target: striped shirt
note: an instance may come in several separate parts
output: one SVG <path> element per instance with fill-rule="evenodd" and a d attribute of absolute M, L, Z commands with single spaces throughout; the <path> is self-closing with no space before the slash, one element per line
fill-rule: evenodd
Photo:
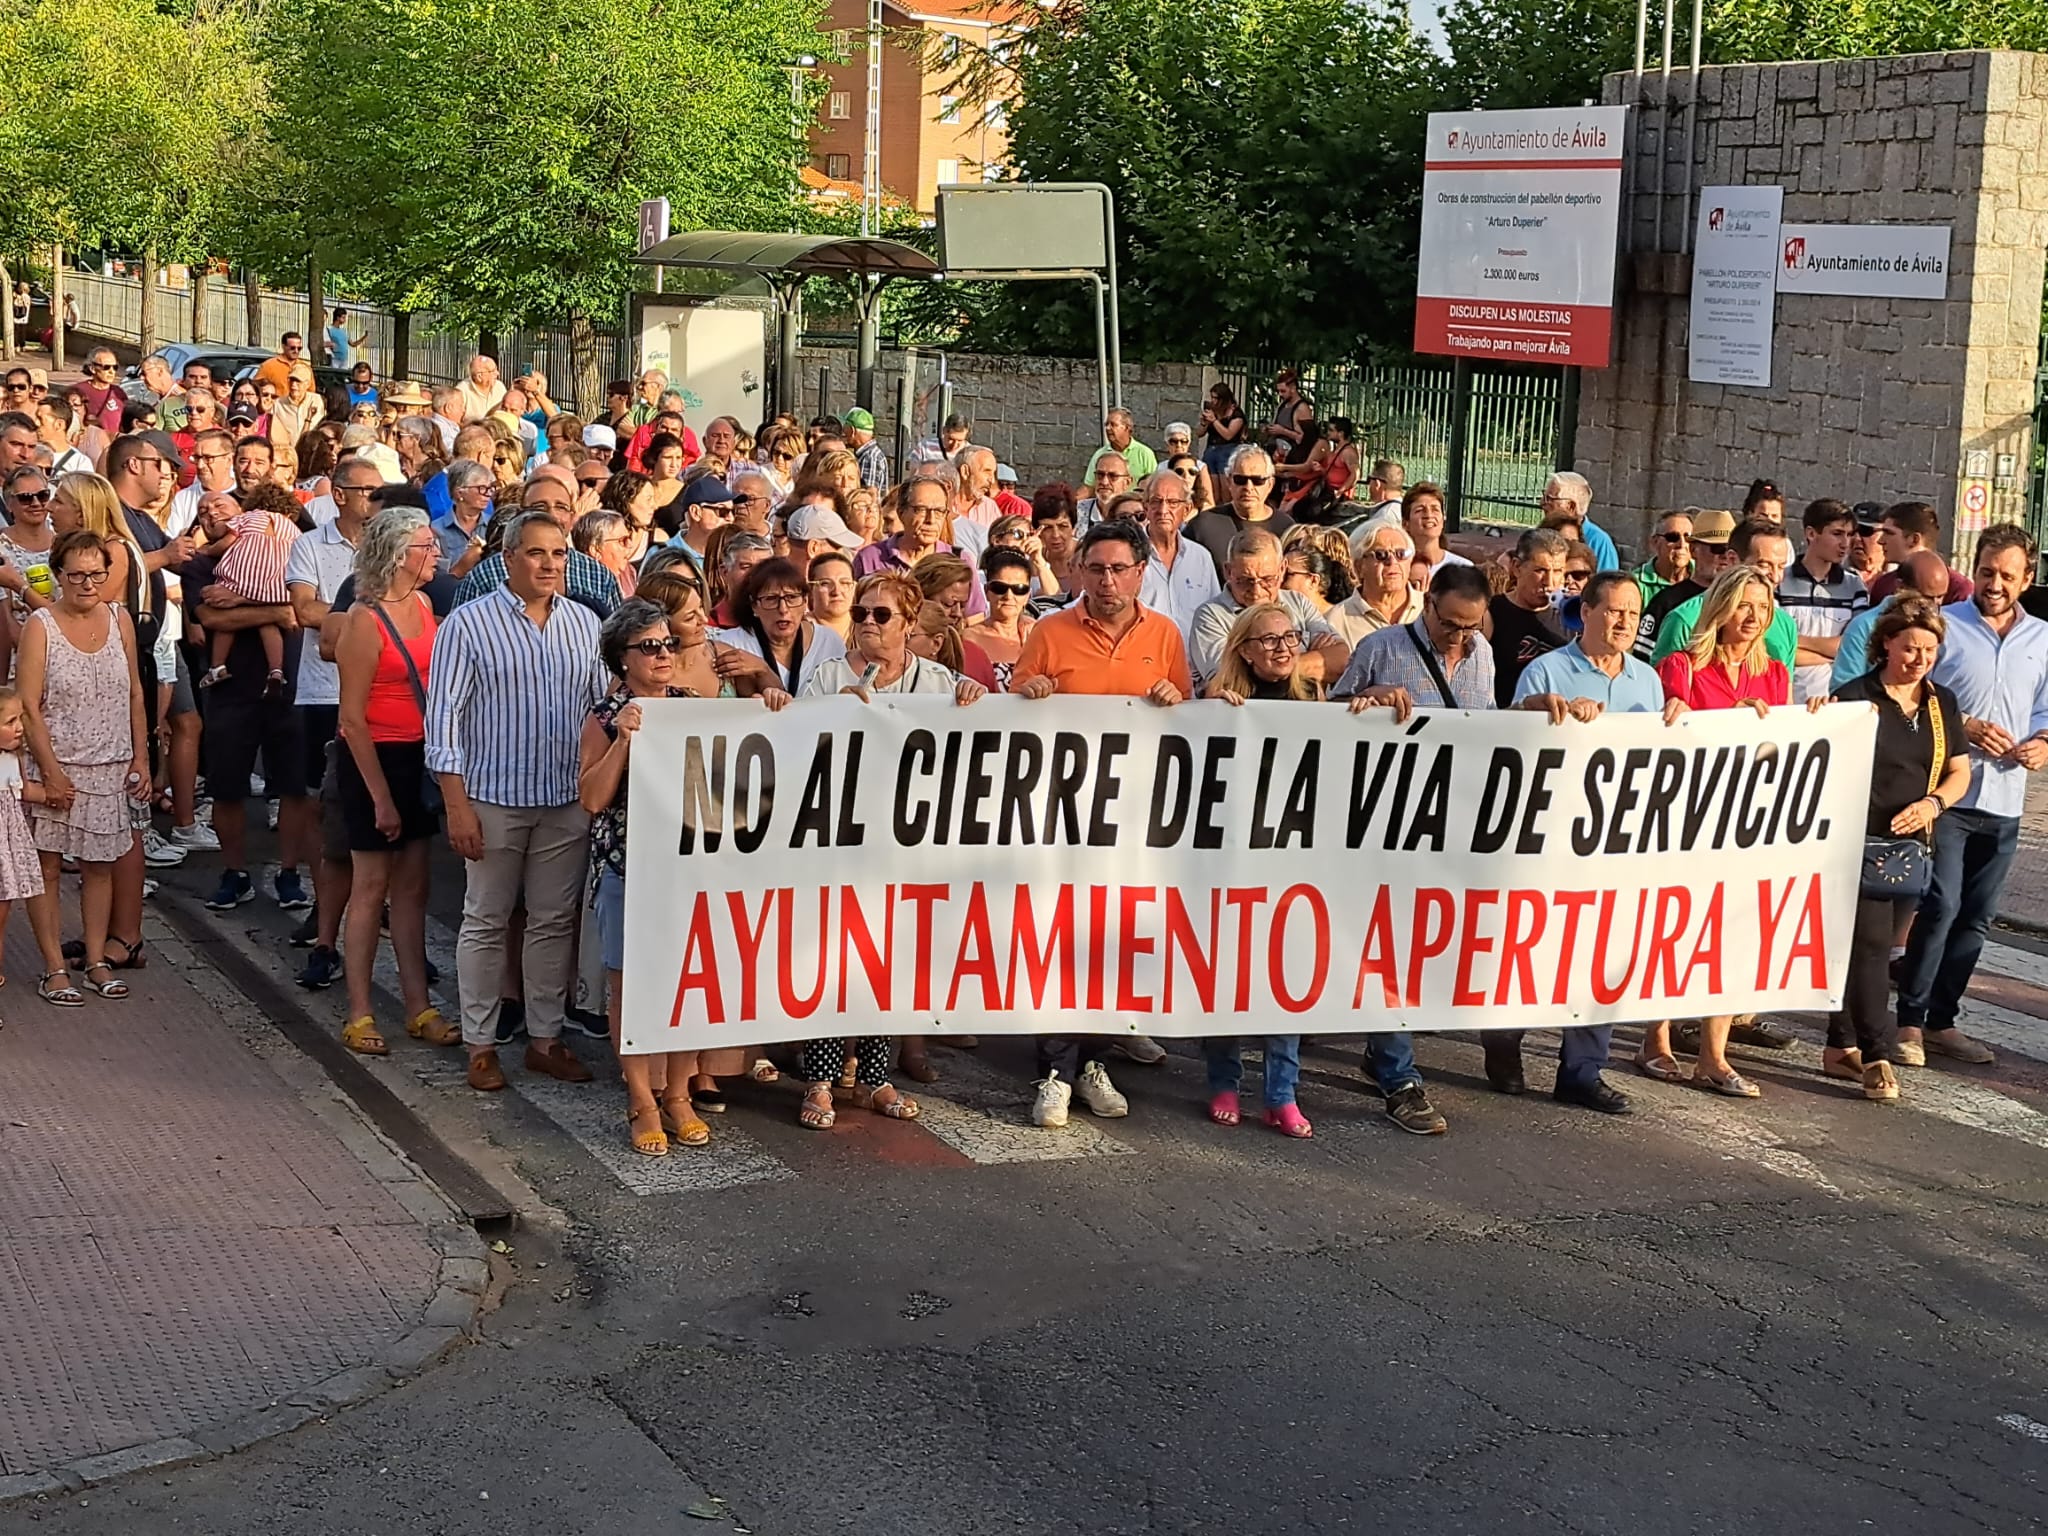
<path fill-rule="evenodd" d="M 455 609 L 437 633 L 430 662 L 425 761 L 430 771 L 460 775 L 470 799 L 502 807 L 560 807 L 578 799 L 579 746 L 582 721 L 610 684 L 599 656 L 599 621 L 584 605 L 556 598 L 545 625 L 536 625 L 526 614 L 523 600 L 508 587 L 503 587 Z"/>
<path fill-rule="evenodd" d="M 562 593 L 590 610 L 600 619 L 610 616 L 621 600 L 617 578 L 598 561 L 582 551 L 572 549 L 567 552 L 567 568 Z M 456 591 L 455 602 L 458 608 L 486 595 L 504 588 L 508 576 L 502 553 L 493 553 L 482 560 L 463 577 Z"/>
<path fill-rule="evenodd" d="M 281 604 L 287 601 L 286 574 L 291 552 L 301 534 L 297 526 L 279 514 L 260 510 L 242 512 L 228 523 L 235 542 L 219 557 L 214 580 L 250 603 Z"/>
<path fill-rule="evenodd" d="M 1351 661 L 1331 693 L 1334 698 L 1347 699 L 1375 687 L 1400 687 L 1405 689 L 1418 709 L 1431 710 L 1451 705 L 1464 711 L 1496 708 L 1494 660 L 1490 648 L 1477 636 L 1454 669 L 1430 639 L 1421 619 L 1406 625 L 1385 627 L 1365 637 L 1354 650 Z M 1430 648 L 1451 689 L 1452 699 L 1446 702 L 1422 654 L 1421 645 Z"/>

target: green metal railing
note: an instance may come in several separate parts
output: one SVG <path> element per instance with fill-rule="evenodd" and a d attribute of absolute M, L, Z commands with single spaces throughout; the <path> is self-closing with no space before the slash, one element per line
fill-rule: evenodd
<path fill-rule="evenodd" d="M 1564 393 L 1564 373 L 1558 368 L 1469 368 L 1462 473 L 1453 475 L 1450 460 L 1459 406 L 1456 366 L 1449 361 L 1392 366 L 1289 362 L 1275 358 L 1220 359 L 1217 367 L 1255 425 L 1273 419 L 1278 403 L 1272 379 L 1283 366 L 1295 369 L 1320 421 L 1343 415 L 1353 422 L 1364 461 L 1387 457 L 1403 464 L 1409 485 L 1425 480 L 1460 486 L 1459 502 L 1448 509 L 1455 520 L 1530 525 L 1538 520 L 1542 485 L 1556 467 Z"/>

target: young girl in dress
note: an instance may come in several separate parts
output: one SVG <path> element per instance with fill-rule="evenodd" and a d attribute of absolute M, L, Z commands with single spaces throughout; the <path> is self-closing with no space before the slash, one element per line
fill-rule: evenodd
<path fill-rule="evenodd" d="M 284 577 L 291 550 L 301 530 L 288 511 L 293 505 L 290 491 L 258 486 L 243 498 L 244 510 L 226 521 L 225 529 L 206 549 L 218 560 L 213 580 L 250 604 L 281 605 L 289 600 Z M 286 689 L 283 630 L 275 624 L 257 626 L 268 673 L 264 696 L 277 697 Z M 210 688 L 229 677 L 227 659 L 236 635 L 232 630 L 217 629 L 210 632 L 210 669 L 197 681 L 200 688 Z"/>
<path fill-rule="evenodd" d="M 24 779 L 21 757 L 25 744 L 24 705 L 13 687 L 0 687 L 0 941 L 4 941 L 5 926 L 13 902 L 42 894 L 43 886 L 40 864 L 22 806 L 24 800 L 40 804 L 45 797 L 42 784 Z"/>

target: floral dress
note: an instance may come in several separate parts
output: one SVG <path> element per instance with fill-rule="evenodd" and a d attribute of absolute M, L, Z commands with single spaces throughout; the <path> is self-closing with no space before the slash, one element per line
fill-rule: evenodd
<path fill-rule="evenodd" d="M 113 862 L 127 853 L 135 837 L 126 790 L 129 767 L 134 758 L 130 708 L 130 666 L 120 625 L 120 609 L 108 605 L 106 641 L 89 654 L 72 646 L 48 608 L 32 614 L 29 623 L 45 627 L 47 661 L 41 709 L 55 759 L 77 792 L 69 809 L 60 811 L 46 805 L 35 806 L 33 833 L 37 849 L 93 863 Z"/>

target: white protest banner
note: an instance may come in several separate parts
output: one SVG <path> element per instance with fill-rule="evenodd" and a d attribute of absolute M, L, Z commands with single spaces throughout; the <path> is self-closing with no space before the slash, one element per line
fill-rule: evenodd
<path fill-rule="evenodd" d="M 1692 382 L 1761 387 L 1770 385 L 1775 314 L 1776 276 L 1783 191 L 1781 187 L 1701 187 L 1690 304 L 1688 374 Z"/>
<path fill-rule="evenodd" d="M 1609 366 L 1622 193 L 1622 164 L 1627 108 L 1587 107 L 1431 114 L 1428 118 L 1414 344 L 1418 352 L 1603 367 Z"/>
<path fill-rule="evenodd" d="M 1776 287 L 1782 293 L 1939 300 L 1947 297 L 1951 238 L 1951 226 L 1784 224 Z"/>
<path fill-rule="evenodd" d="M 1135 1028 L 1154 1035 L 1524 1027 L 1833 1006 L 1839 1001 L 1858 883 L 1875 716 L 1867 706 L 1690 713 L 1668 728 L 1654 713 L 1555 725 L 1533 713 L 1351 714 L 1336 705 L 1188 703 L 1168 709 L 1114 698 L 950 700 L 834 696 L 770 712 L 756 702 L 648 701 L 631 758 L 623 1033 L 628 1053 L 866 1033 L 1074 1033 Z"/>

